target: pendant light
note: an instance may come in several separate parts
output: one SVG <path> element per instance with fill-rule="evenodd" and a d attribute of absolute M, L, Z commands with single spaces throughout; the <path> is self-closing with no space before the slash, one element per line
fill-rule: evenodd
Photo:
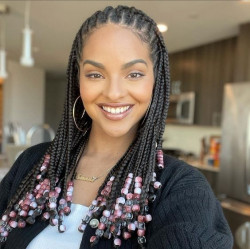
<path fill-rule="evenodd" d="M 1 32 L 0 49 L 0 80 L 1 82 L 8 77 L 8 74 L 6 70 L 6 59 L 5 42 L 5 23 L 4 14 L 8 13 L 7 12 L 7 8 L 8 7 L 4 6 L 5 7 L 5 11 L 2 11 L 0 12 L 1 16 Z"/>
<path fill-rule="evenodd" d="M 22 56 L 20 60 L 21 65 L 28 67 L 32 67 L 34 64 L 34 60 L 32 56 L 32 30 L 31 30 L 29 25 L 30 9 L 30 1 L 26 1 L 25 10 L 25 26 L 23 30 L 23 51 Z"/>

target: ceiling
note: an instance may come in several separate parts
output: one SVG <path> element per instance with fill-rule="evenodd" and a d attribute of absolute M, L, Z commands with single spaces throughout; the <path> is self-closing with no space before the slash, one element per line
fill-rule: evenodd
<path fill-rule="evenodd" d="M 50 73 L 63 75 L 66 70 L 68 58 L 74 37 L 80 26 L 84 20 L 97 10 L 102 9 L 108 5 L 115 6 L 119 4 L 137 7 L 141 9 L 154 19 L 158 23 L 164 23 L 168 25 L 168 30 L 164 36 L 169 52 L 175 52 L 237 35 L 240 24 L 250 22 L 250 2 L 230 1 L 135 1 L 73 1 L 69 0 L 67 1 L 31 1 L 31 10 L 30 23 L 33 30 L 33 54 L 36 66 L 44 69 Z M 8 59 L 19 61 L 21 55 L 22 41 L 22 30 L 24 26 L 24 19 L 25 1 L 14 1 L 1 1 L 9 6 L 10 10 L 9 14 L 5 17 L 6 27 L 6 47 Z"/>

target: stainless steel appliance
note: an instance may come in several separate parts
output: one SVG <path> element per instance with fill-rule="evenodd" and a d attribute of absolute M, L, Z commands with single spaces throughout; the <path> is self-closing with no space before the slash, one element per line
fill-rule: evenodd
<path fill-rule="evenodd" d="M 220 162 L 220 170 L 218 186 L 218 193 L 222 194 L 221 203 L 235 237 L 235 248 L 239 248 L 250 249 L 250 231 L 249 227 L 250 215 L 250 82 L 244 82 L 240 83 L 226 84 L 224 88 L 223 110 L 222 117 L 222 138 Z"/>
<path fill-rule="evenodd" d="M 170 103 L 168 113 L 167 123 L 192 124 L 193 124 L 194 120 L 195 102 L 195 93 L 193 92 L 186 92 L 182 93 L 173 95 L 170 96 Z"/>

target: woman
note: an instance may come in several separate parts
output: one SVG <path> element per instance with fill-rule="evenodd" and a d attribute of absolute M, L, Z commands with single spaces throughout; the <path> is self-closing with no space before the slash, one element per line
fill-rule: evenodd
<path fill-rule="evenodd" d="M 109 7 L 95 13 L 83 23 L 73 43 L 68 66 L 68 87 L 63 116 L 55 138 L 52 142 L 31 147 L 20 156 L 1 183 L 0 212 L 2 216 L 1 225 L 1 248 L 26 248 L 30 249 L 67 248 L 116 248 L 213 248 L 228 249 L 232 247 L 232 236 L 219 204 L 205 179 L 199 172 L 183 162 L 163 154 L 161 148 L 169 100 L 169 91 L 170 83 L 167 51 L 162 37 L 154 21 L 141 11 L 131 7 L 119 6 L 115 8 Z"/>

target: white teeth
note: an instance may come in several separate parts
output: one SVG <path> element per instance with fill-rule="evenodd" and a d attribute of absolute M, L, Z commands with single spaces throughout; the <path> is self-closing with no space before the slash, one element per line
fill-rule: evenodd
<path fill-rule="evenodd" d="M 107 112 L 114 114 L 119 114 L 124 112 L 128 110 L 129 108 L 129 106 L 120 107 L 114 108 L 112 107 L 102 106 L 103 110 L 105 110 Z"/>

